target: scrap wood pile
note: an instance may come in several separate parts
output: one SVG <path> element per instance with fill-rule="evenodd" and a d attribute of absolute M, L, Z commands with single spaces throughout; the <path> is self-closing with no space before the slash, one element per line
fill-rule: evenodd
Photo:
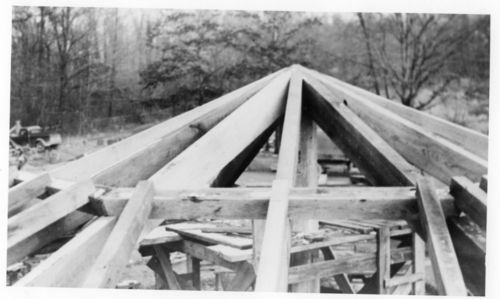
<path fill-rule="evenodd" d="M 178 289 L 200 289 L 200 261 L 207 261 L 227 269 L 217 274 L 218 289 L 235 290 L 311 292 L 328 291 L 323 282 L 332 278 L 331 288 L 344 293 L 386 293 L 425 294 L 425 245 L 431 261 L 438 293 L 444 295 L 485 295 L 485 249 L 488 136 L 401 105 L 312 70 L 296 65 L 279 71 L 210 102 L 57 169 L 34 176 L 21 173 L 9 193 L 8 246 L 8 265 L 13 265 L 60 237 L 86 224 L 74 237 L 13 285 L 23 286 L 114 287 L 131 254 L 138 247 L 142 255 L 152 257 L 148 265 L 155 271 L 159 288 Z M 345 187 L 318 187 L 316 125 L 321 128 L 365 176 L 369 185 Z M 237 179 L 278 127 L 282 129 L 276 176 L 270 188 L 234 187 Z M 212 231 L 218 227 L 192 228 L 171 224 L 154 230 L 142 242 L 139 237 L 147 219 L 180 220 L 212 219 L 251 220 L 251 227 L 230 236 Z M 320 220 L 323 225 L 354 228 L 357 234 L 340 234 L 315 239 L 314 232 L 318 230 Z M 189 273 L 176 273 L 169 256 L 174 252 L 183 252 L 189 255 Z M 292 241 L 299 231 L 311 237 L 304 243 Z"/>

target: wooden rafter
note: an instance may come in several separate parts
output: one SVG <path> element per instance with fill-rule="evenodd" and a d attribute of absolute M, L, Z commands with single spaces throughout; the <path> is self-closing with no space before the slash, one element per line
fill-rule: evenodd
<path fill-rule="evenodd" d="M 290 188 L 294 185 L 297 169 L 300 133 L 300 123 L 302 108 L 302 79 L 296 71 L 293 71 L 288 90 L 288 96 L 287 100 L 279 153 L 276 178 L 273 183 L 265 227 L 255 289 L 257 291 L 287 291 L 288 284 L 287 279 L 290 260 L 290 224 L 288 216 L 288 197 Z"/>
<path fill-rule="evenodd" d="M 466 176 L 474 181 L 478 181 L 483 174 L 487 172 L 487 161 L 482 158 L 447 140 L 429 132 L 408 120 L 376 104 L 366 100 L 358 94 L 344 87 L 324 79 L 316 75 L 315 77 L 337 96 L 328 100 L 333 102 L 344 103 L 406 159 L 411 163 L 447 184 L 453 176 Z M 309 75 L 314 76 L 311 72 L 307 71 Z"/>

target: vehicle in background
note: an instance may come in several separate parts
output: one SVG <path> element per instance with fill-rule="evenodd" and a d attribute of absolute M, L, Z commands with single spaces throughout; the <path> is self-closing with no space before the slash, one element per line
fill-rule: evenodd
<path fill-rule="evenodd" d="M 21 146 L 28 146 L 34 148 L 39 152 L 43 152 L 47 150 L 57 149 L 62 141 L 61 135 L 57 133 L 48 132 L 44 130 L 39 126 L 32 126 L 22 127 L 19 121 L 17 121 L 15 126 L 10 130 L 10 139 L 15 143 Z"/>

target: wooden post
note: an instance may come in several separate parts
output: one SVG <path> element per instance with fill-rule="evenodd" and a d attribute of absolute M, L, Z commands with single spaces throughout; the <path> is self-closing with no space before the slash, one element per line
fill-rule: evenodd
<path fill-rule="evenodd" d="M 297 169 L 297 174 L 295 184 L 298 187 L 308 187 L 312 188 L 317 187 L 318 182 L 317 163 L 317 129 L 315 124 L 312 119 L 308 115 L 303 113 L 301 120 L 301 132 L 299 148 L 299 155 Z M 319 228 L 318 220 L 303 218 L 297 218 L 292 220 L 291 225 L 293 231 L 307 233 L 317 231 Z M 320 289 L 320 278 L 296 284 L 290 286 L 291 292 L 298 292 L 319 293 Z M 312 263 L 318 259 L 318 251 L 312 251 L 310 252 L 296 253 L 291 256 L 290 266 Z"/>
<path fill-rule="evenodd" d="M 382 226 L 378 231 L 377 245 L 378 249 L 377 254 L 377 266 L 378 270 L 376 274 L 378 279 L 378 294 L 387 294 L 387 288 L 386 284 L 390 279 L 391 250 L 390 249 L 390 230 L 388 226 Z"/>
<path fill-rule="evenodd" d="M 412 233 L 413 257 L 412 261 L 413 263 L 413 273 L 416 274 L 422 275 L 424 279 L 416 281 L 412 284 L 413 290 L 414 295 L 425 295 L 425 244 L 421 237 L 416 233 Z"/>

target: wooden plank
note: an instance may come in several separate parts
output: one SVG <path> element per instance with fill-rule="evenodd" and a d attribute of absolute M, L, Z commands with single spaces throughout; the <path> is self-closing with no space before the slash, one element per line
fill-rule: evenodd
<path fill-rule="evenodd" d="M 8 231 L 7 252 L 9 265 L 20 258 L 19 252 L 28 253 L 32 252 L 36 248 L 26 246 L 30 243 L 29 241 L 37 233 L 74 211 L 88 202 L 88 195 L 94 192 L 94 186 L 89 180 L 76 183 L 70 187 L 55 194 L 35 205 L 23 211 L 8 219 Z"/>
<path fill-rule="evenodd" d="M 201 260 L 205 260 L 220 266 L 233 270 L 237 270 L 242 263 L 246 263 L 245 261 L 237 262 L 233 262 L 226 260 L 224 256 L 220 254 L 220 251 L 211 249 L 211 246 L 207 246 L 194 242 L 187 240 L 182 241 L 180 250 L 183 252 Z M 164 248 L 170 248 L 167 244 Z"/>
<path fill-rule="evenodd" d="M 240 106 L 277 76 L 287 71 L 284 69 L 227 94 L 219 98 L 166 121 L 123 140 L 93 153 L 50 172 L 51 176 L 62 179 L 75 180 L 91 177 L 98 175 L 108 183 L 117 183 L 123 179 L 124 171 L 132 172 L 126 160 L 133 159 L 142 151 L 146 151 L 144 157 L 133 166 L 139 168 L 142 162 L 150 168 L 147 159 L 156 159 L 149 154 L 157 151 L 147 152 L 148 147 L 163 138 L 169 138 L 174 135 L 178 137 L 177 141 L 174 136 L 172 140 L 174 145 L 182 140 L 188 143 L 192 140 L 188 135 L 192 136 L 197 135 L 200 130 L 205 131 L 209 129 L 212 124 L 217 122 Z M 104 175 L 104 170 L 112 167 L 116 167 L 108 175 Z M 137 178 L 133 179 L 127 179 L 130 185 L 137 183 Z M 144 179 L 141 172 L 140 179 Z M 98 179 L 95 183 L 102 183 Z M 118 181 L 113 182 L 113 177 Z M 121 175 L 113 175 L 117 173 Z"/>
<path fill-rule="evenodd" d="M 451 217 L 447 219 L 447 223 L 460 266 L 462 271 L 467 288 L 470 292 L 476 296 L 485 296 L 486 268 L 486 232 L 466 217 Z"/>
<path fill-rule="evenodd" d="M 310 76 L 306 76 L 304 85 L 305 105 L 310 112 L 314 119 L 323 130 L 343 151 L 347 155 L 355 162 L 376 185 L 385 186 L 395 185 L 404 186 L 409 186 L 414 184 L 420 171 L 411 165 L 369 126 L 355 114 L 351 111 L 349 107 L 342 103 L 337 101 L 337 97 L 328 89 L 317 80 Z"/>
<path fill-rule="evenodd" d="M 488 180 L 488 179 L 487 175 L 483 175 L 481 178 L 479 187 L 481 187 L 479 188 L 485 192 L 487 192 Z"/>
<path fill-rule="evenodd" d="M 83 287 L 115 287 L 119 274 L 128 261 L 130 255 L 134 249 L 147 218 L 151 210 L 151 205 L 154 193 L 153 183 L 147 181 L 143 181 L 138 184 L 130 200 L 124 209 L 110 235 L 103 247 L 101 253 L 97 258 L 83 283 Z"/>
<path fill-rule="evenodd" d="M 423 280 L 415 281 L 412 285 L 413 293 L 416 295 L 425 295 L 425 243 L 422 239 L 417 233 L 412 233 L 413 257 L 412 261 L 413 263 L 413 274 L 419 274 L 423 276 Z"/>
<path fill-rule="evenodd" d="M 265 228 L 256 280 L 255 291 L 261 292 L 268 291 L 287 291 L 287 284 L 286 277 L 282 271 L 287 271 L 289 266 L 289 254 L 288 249 L 290 245 L 288 244 L 289 240 L 286 236 L 290 233 L 289 220 L 287 217 L 288 196 L 290 185 L 290 181 L 286 180 L 276 180 L 273 182 L 272 193 Z M 280 149 L 287 149 L 283 145 Z"/>
<path fill-rule="evenodd" d="M 352 243 L 370 240 L 374 240 L 376 236 L 372 235 L 345 235 L 343 236 L 337 236 L 331 237 L 332 239 L 320 242 L 316 242 L 308 244 L 304 244 L 293 246 L 291 249 L 291 253 L 313 250 L 318 250 L 316 249 L 322 248 L 344 244 Z"/>
<path fill-rule="evenodd" d="M 213 227 L 211 228 L 203 228 L 201 229 L 203 233 L 217 233 L 236 234 L 246 234 L 244 235 L 252 234 L 252 228 L 250 227 Z"/>
<path fill-rule="evenodd" d="M 450 186 L 450 194 L 455 197 L 457 207 L 464 212 L 482 228 L 486 230 L 487 216 L 487 210 L 486 193 L 481 188 L 464 177 L 453 177 Z"/>
<path fill-rule="evenodd" d="M 235 236 L 227 236 L 223 234 L 215 233 L 203 233 L 201 229 L 195 230 L 189 230 L 179 229 L 174 226 L 176 225 L 167 225 L 165 228 L 168 230 L 175 232 L 179 234 L 193 239 L 198 240 L 212 244 L 223 244 L 232 247 L 240 249 L 247 249 L 252 247 L 252 239 Z"/>
<path fill-rule="evenodd" d="M 222 258 L 230 262 L 237 262 L 249 260 L 252 258 L 252 249 L 244 249 L 246 250 L 238 249 L 236 248 L 223 245 L 215 245 L 211 246 L 208 246 L 209 249 L 213 251 L 218 253 Z"/>
<path fill-rule="evenodd" d="M 287 291 L 288 284 L 287 283 L 288 271 L 290 260 L 290 223 L 287 216 L 288 212 L 288 195 L 291 187 L 295 180 L 297 169 L 299 147 L 302 104 L 302 79 L 297 72 L 293 71 L 289 86 L 278 161 L 276 179 L 273 183 L 272 192 L 269 204 L 263 239 L 261 256 L 259 263 L 255 288 L 256 291 Z"/>
<path fill-rule="evenodd" d="M 60 219 L 28 237 L 14 246 L 7 256 L 7 264 L 10 265 L 20 261 L 25 257 L 33 253 L 42 248 L 46 245 L 73 232 L 90 220 L 96 216 L 94 216 L 83 212 L 75 211 Z"/>
<path fill-rule="evenodd" d="M 166 243 L 179 241 L 183 238 L 178 234 L 174 232 L 166 230 L 165 226 L 160 226 L 155 228 L 144 237 L 140 242 L 140 246 L 147 246 L 158 245 Z"/>
<path fill-rule="evenodd" d="M 316 76 L 334 95 L 328 98 L 331 104 L 345 104 L 406 159 L 417 167 L 429 173 L 443 182 L 448 183 L 453 176 L 465 176 L 474 181 L 478 181 L 481 176 L 487 172 L 487 160 L 471 153 L 460 146 L 429 132 L 398 115 L 364 99 L 353 92 L 337 84 L 334 84 Z M 309 76 L 305 76 L 306 80 L 314 75 L 308 72 Z"/>
<path fill-rule="evenodd" d="M 412 290 L 412 284 L 410 283 L 402 283 L 404 284 L 399 284 L 388 288 L 388 293 L 392 295 L 409 295 Z M 393 279 L 405 278 L 411 271 L 412 263 L 411 261 L 406 261 L 402 267 L 394 274 Z M 398 281 L 396 280 L 396 284 Z"/>
<path fill-rule="evenodd" d="M 290 193 L 288 214 L 290 218 L 322 219 L 326 221 L 354 218 L 363 219 L 392 219 L 396 220 L 405 219 L 418 213 L 418 206 L 416 202 L 415 191 L 414 187 L 344 187 L 335 189 L 323 188 L 312 189 L 304 188 L 293 188 Z M 264 219 L 267 215 L 270 193 L 269 188 L 206 188 L 208 189 L 176 190 L 161 193 L 156 195 L 153 204 L 152 212 L 149 217 L 153 219 L 196 219 L 200 218 L 223 219 Z M 103 215 L 116 216 L 120 214 L 128 200 L 129 193 L 123 192 L 112 192 L 92 201 L 104 211 Z M 445 216 L 458 215 L 453 198 L 449 195 L 447 190 L 439 189 L 438 193 Z"/>
<path fill-rule="evenodd" d="M 248 263 L 242 263 L 236 271 L 235 277 L 230 281 L 224 291 L 244 291 L 248 290 L 255 280 L 255 272 L 252 264 Z"/>
<path fill-rule="evenodd" d="M 462 274 L 458 262 L 450 235 L 446 225 L 445 219 L 432 185 L 428 178 L 420 178 L 417 184 L 417 197 L 419 206 L 421 211 L 420 216 L 421 222 L 426 231 L 426 239 L 433 268 L 433 271 L 437 286 L 438 291 L 440 295 L 451 295 L 466 296 L 467 294 Z"/>
<path fill-rule="evenodd" d="M 319 262 L 312 264 L 291 267 L 289 270 L 289 275 L 288 279 L 289 283 L 295 283 L 300 281 L 309 280 L 318 277 L 329 277 L 338 274 L 346 273 L 347 274 L 361 274 L 375 273 L 377 270 L 377 260 L 376 253 L 370 253 L 368 254 L 355 254 L 347 257 L 343 257 L 332 260 Z M 391 264 L 396 264 L 411 259 L 411 248 L 407 247 L 403 247 L 391 251 Z"/>
<path fill-rule="evenodd" d="M 342 274 L 338 274 L 334 275 L 334 278 L 338 286 L 342 293 L 352 294 L 356 294 L 355 290 L 351 284 L 349 278 L 346 273 L 340 273 Z M 332 251 L 330 247 L 322 247 L 321 250 L 323 254 L 324 260 L 333 260 L 335 259 L 335 255 L 333 251 Z"/>
<path fill-rule="evenodd" d="M 43 173 L 30 180 L 22 182 L 9 189 L 8 202 L 8 218 L 18 213 L 25 208 L 26 204 L 38 196 L 45 192 L 46 188 L 51 182 L 50 177 L 48 173 Z"/>
<path fill-rule="evenodd" d="M 200 259 L 194 258 L 195 257 L 190 257 L 190 258 L 192 266 L 191 272 L 192 270 L 192 282 L 194 289 L 199 290 L 201 290 L 201 286 L 200 269 Z"/>
<path fill-rule="evenodd" d="M 310 69 L 307 70 L 316 74 L 326 81 L 343 87 L 355 93 L 364 99 L 372 102 L 412 122 L 430 132 L 441 136 L 454 143 L 459 145 L 474 154 L 486 160 L 488 157 L 488 136 L 468 128 L 456 124 L 441 118 L 432 115 L 401 104 L 395 101 L 387 99 L 355 86 L 339 80 L 330 76 L 325 75 Z"/>
<path fill-rule="evenodd" d="M 390 234 L 389 227 L 386 226 L 379 229 L 377 233 L 377 273 L 376 273 L 378 281 L 378 294 L 387 294 L 388 292 L 386 282 L 389 282 L 390 279 L 391 263 L 390 259 L 391 255 Z"/>
<path fill-rule="evenodd" d="M 17 282 L 14 286 L 29 286 L 52 287 L 77 287 L 88 271 L 91 265 L 90 261 L 94 260 L 98 255 L 113 227 L 116 222 L 116 217 L 100 217 L 79 233 L 72 239 Z"/>
<path fill-rule="evenodd" d="M 171 161 L 151 177 L 151 181 L 155 183 L 155 191 L 174 189 L 191 188 L 195 186 L 200 186 L 210 187 L 221 170 L 279 118 L 283 114 L 284 99 L 289 79 L 290 73 L 286 72 L 280 75 L 203 136 Z M 265 106 L 265 111 L 261 108 Z"/>
<path fill-rule="evenodd" d="M 316 125 L 308 114 L 303 113 L 300 122 L 300 134 L 299 149 L 297 171 L 295 182 L 295 186 L 312 188 L 317 187 L 318 183 L 317 158 L 317 130 Z M 293 219 L 291 223 L 292 231 L 307 233 L 316 231 L 320 228 L 317 220 L 299 218 Z M 320 280 L 317 279 L 289 286 L 290 290 L 293 292 L 320 293 Z M 297 253 L 291 255 L 290 265 L 293 266 L 313 262 L 318 259 L 318 252 L 305 252 Z"/>
<path fill-rule="evenodd" d="M 172 266 L 169 255 L 162 248 L 158 246 L 154 246 L 154 249 L 156 253 L 156 257 L 160 263 L 163 274 L 167 282 L 170 289 L 175 290 L 181 290 L 181 288 L 178 281 L 174 271 L 173 272 Z"/>

